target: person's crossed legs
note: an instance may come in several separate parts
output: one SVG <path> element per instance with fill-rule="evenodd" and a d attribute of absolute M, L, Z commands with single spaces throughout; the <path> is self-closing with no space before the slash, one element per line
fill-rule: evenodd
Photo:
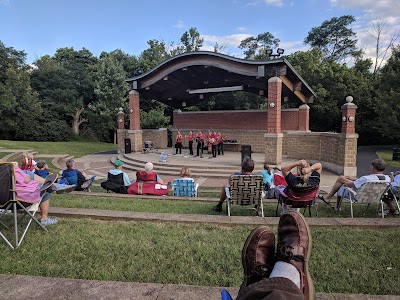
<path fill-rule="evenodd" d="M 275 237 L 271 230 L 266 226 L 259 226 L 252 231 L 247 239 L 242 251 L 242 261 L 244 272 L 244 279 L 236 299 L 239 300 L 262 299 L 285 299 L 296 300 L 305 299 L 307 300 L 315 298 L 315 292 L 313 282 L 308 269 L 308 264 L 311 253 L 312 244 L 310 231 L 303 216 L 295 211 L 281 216 L 278 228 L 278 241 L 275 255 Z"/>

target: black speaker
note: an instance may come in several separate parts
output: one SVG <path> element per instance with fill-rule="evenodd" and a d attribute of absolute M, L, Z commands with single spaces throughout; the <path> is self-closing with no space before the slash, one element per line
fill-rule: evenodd
<path fill-rule="evenodd" d="M 241 162 L 243 161 L 244 157 L 251 157 L 251 145 L 241 145 Z"/>
<path fill-rule="evenodd" d="M 125 148 L 125 154 L 128 154 L 132 152 L 131 147 L 131 139 L 126 139 L 124 140 Z"/>

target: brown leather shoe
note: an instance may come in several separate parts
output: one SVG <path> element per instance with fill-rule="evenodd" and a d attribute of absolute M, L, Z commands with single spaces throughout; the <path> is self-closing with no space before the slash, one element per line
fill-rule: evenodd
<path fill-rule="evenodd" d="M 275 243 L 275 237 L 272 231 L 266 226 L 259 226 L 253 230 L 248 237 L 244 245 L 242 252 L 242 263 L 244 271 L 244 279 L 239 291 L 240 295 L 241 290 L 249 285 L 269 276 L 272 270 L 274 261 Z"/>
<path fill-rule="evenodd" d="M 296 267 L 300 274 L 300 287 L 306 300 L 315 299 L 315 294 L 314 285 L 308 269 L 309 258 L 311 254 L 312 242 L 310 231 L 308 226 L 306 223 L 303 215 L 296 212 L 289 212 L 288 214 L 284 214 L 280 219 L 278 229 L 278 241 L 276 259 L 278 261 L 283 261 L 291 264 Z"/>

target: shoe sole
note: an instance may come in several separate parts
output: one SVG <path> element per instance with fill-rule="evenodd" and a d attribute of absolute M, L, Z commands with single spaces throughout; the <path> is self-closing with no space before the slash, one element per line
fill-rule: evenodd
<path fill-rule="evenodd" d="M 71 192 L 75 190 L 75 186 L 67 189 L 57 190 L 56 189 L 56 194 L 60 194 L 67 193 Z"/>
<path fill-rule="evenodd" d="M 250 234 L 247 239 L 242 250 L 242 265 L 244 270 L 244 274 L 248 274 L 247 265 L 245 259 L 246 255 L 246 251 L 250 243 L 250 242 L 256 233 L 256 232 L 259 227 L 256 227 Z M 273 243 L 275 246 L 275 236 L 271 230 L 263 225 L 261 226 L 266 228 L 258 234 L 262 234 L 265 232 L 269 233 L 273 235 Z M 247 285 L 247 278 L 248 277 L 244 276 L 244 279 L 239 291 L 246 287 Z"/>
<path fill-rule="evenodd" d="M 311 232 L 309 227 L 304 217 L 301 213 L 296 214 L 299 215 L 305 225 L 309 239 L 308 240 L 308 247 L 307 256 L 305 257 L 304 268 L 304 272 L 307 279 L 307 285 L 305 285 L 304 290 L 309 292 L 308 293 L 309 297 L 304 299 L 307 300 L 314 300 L 316 295 L 315 294 L 315 289 L 314 284 L 309 271 L 309 266 L 308 264 L 310 259 L 312 246 L 312 241 Z"/>
<path fill-rule="evenodd" d="M 45 181 L 42 186 L 39 190 L 39 191 L 41 195 L 49 188 L 53 185 L 58 178 L 58 174 L 49 174 L 45 179 Z"/>

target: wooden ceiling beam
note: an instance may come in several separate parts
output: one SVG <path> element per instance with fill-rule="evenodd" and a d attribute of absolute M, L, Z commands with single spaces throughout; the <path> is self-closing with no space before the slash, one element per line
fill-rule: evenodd
<path fill-rule="evenodd" d="M 308 102 L 307 101 L 306 97 L 301 91 L 301 82 L 292 83 L 286 76 L 280 76 L 280 78 L 285 86 L 292 92 L 296 95 L 298 99 L 304 103 Z"/>

